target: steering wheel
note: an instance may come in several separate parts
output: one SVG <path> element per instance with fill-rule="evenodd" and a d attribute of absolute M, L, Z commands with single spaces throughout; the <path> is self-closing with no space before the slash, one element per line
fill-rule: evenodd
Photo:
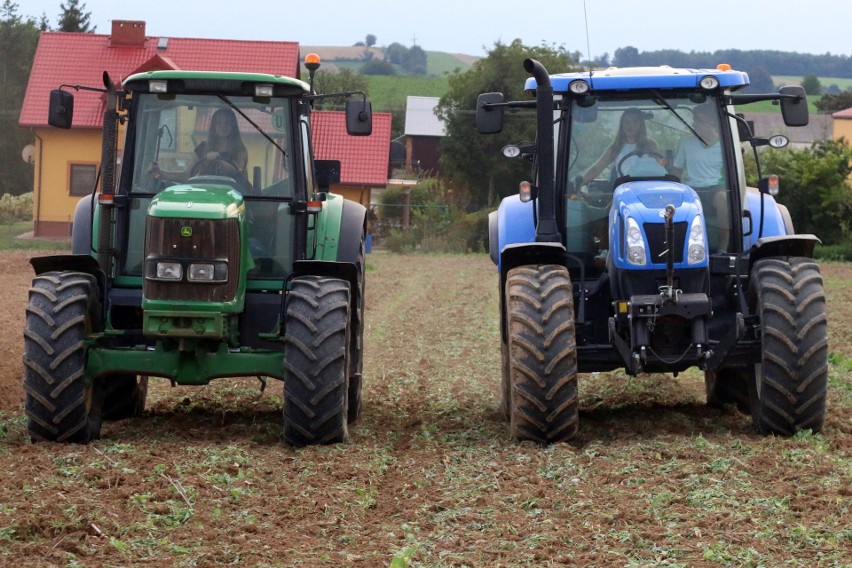
<path fill-rule="evenodd" d="M 647 156 L 652 157 L 660 161 L 665 160 L 665 157 L 657 152 L 640 150 L 636 150 L 627 154 L 620 159 L 616 167 L 616 172 L 619 177 L 627 175 L 622 169 L 623 165 L 628 158 L 634 157 L 638 157 Z"/>
<path fill-rule="evenodd" d="M 608 181 L 596 180 L 592 180 L 586 184 L 582 184 L 582 176 L 577 176 L 574 183 L 577 192 L 571 198 L 579 200 L 587 207 L 594 209 L 608 209 L 612 201 L 612 190 Z"/>
<path fill-rule="evenodd" d="M 196 162 L 193 166 L 190 172 L 190 177 L 195 177 L 199 175 L 213 175 L 229 177 L 236 179 L 240 178 L 240 170 L 235 164 L 224 158 L 218 157 L 212 160 L 203 159 Z"/>

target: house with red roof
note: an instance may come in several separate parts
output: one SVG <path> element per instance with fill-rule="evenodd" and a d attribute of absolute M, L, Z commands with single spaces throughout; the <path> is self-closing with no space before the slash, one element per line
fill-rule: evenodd
<path fill-rule="evenodd" d="M 836 141 L 843 137 L 847 141 L 852 141 L 852 108 L 848 108 L 834 113 L 831 115 L 833 120 L 833 136 Z"/>
<path fill-rule="evenodd" d="M 19 121 L 20 126 L 31 130 L 34 136 L 34 235 L 42 237 L 69 237 L 75 208 L 80 198 L 90 194 L 96 183 L 101 153 L 101 132 L 105 98 L 101 93 L 83 90 L 75 91 L 73 127 L 69 130 L 56 129 L 47 124 L 50 91 L 62 85 L 67 89 L 77 86 L 101 87 L 103 72 L 107 72 L 117 85 L 125 78 L 135 73 L 168 69 L 256 72 L 298 77 L 300 73 L 299 46 L 297 42 L 230 40 L 147 36 L 144 21 L 113 20 L 111 34 L 41 32 Z M 333 113 L 326 119 L 321 112 L 315 112 L 313 133 L 317 156 L 340 159 L 342 171 L 340 189 L 345 197 L 369 203 L 370 188 L 386 186 L 388 151 L 390 140 L 390 115 L 374 114 L 374 135 L 360 138 L 346 136 L 344 123 Z M 378 165 L 384 160 L 384 176 L 378 175 Z"/>

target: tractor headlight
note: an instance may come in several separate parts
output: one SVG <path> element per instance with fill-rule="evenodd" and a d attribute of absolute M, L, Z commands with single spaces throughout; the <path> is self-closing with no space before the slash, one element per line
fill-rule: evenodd
<path fill-rule="evenodd" d="M 214 265 L 210 263 L 193 263 L 189 265 L 188 274 L 188 281 L 212 281 L 215 276 Z"/>
<path fill-rule="evenodd" d="M 182 279 L 183 271 L 181 264 L 177 262 L 162 261 L 158 261 L 156 265 L 156 277 L 157 279 L 178 281 Z"/>
<path fill-rule="evenodd" d="M 693 221 L 688 240 L 687 264 L 696 264 L 704 261 L 706 257 L 706 245 L 702 221 L 700 217 L 696 217 Z"/>
<path fill-rule="evenodd" d="M 224 262 L 192 262 L 188 268 L 187 279 L 191 282 L 211 283 L 216 282 L 223 282 L 227 281 L 228 275 L 228 265 Z"/>
<path fill-rule="evenodd" d="M 627 259 L 630 264 L 637 265 L 645 265 L 647 260 L 647 255 L 646 248 L 643 236 L 638 224 L 633 218 L 628 217 L 626 221 L 627 231 L 626 237 L 627 253 Z"/>

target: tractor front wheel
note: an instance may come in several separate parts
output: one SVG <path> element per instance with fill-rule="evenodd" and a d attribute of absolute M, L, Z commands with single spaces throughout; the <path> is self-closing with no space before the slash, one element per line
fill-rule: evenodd
<path fill-rule="evenodd" d="M 102 392 L 86 384 L 85 370 L 86 356 L 86 340 L 91 333 L 99 328 L 101 311 L 95 278 L 89 274 L 74 272 L 47 272 L 35 277 L 30 288 L 26 317 L 23 363 L 24 367 L 25 412 L 28 418 L 28 430 L 32 440 L 77 443 L 86 443 L 100 436 L 101 424 Z"/>
<path fill-rule="evenodd" d="M 316 276 L 294 277 L 287 299 L 284 362 L 285 371 L 283 420 L 285 441 L 292 446 L 339 443 L 348 440 L 348 390 L 350 335 L 350 286 L 346 280 Z"/>
<path fill-rule="evenodd" d="M 818 265 L 808 258 L 768 258 L 757 261 L 752 269 L 749 292 L 750 302 L 759 321 L 759 333 L 761 345 L 761 357 L 749 386 L 749 396 L 753 423 L 758 432 L 765 434 L 792 435 L 801 430 L 808 429 L 817 432 L 822 429 L 826 405 L 828 369 L 828 346 L 824 288 Z"/>
<path fill-rule="evenodd" d="M 506 287 L 506 312 L 508 329 L 509 413 L 511 434 L 518 440 L 530 440 L 542 443 L 551 443 L 570 439 L 577 433 L 578 419 L 577 353 L 574 320 L 572 284 L 566 268 L 558 265 L 520 266 L 509 271 Z"/>
<path fill-rule="evenodd" d="M 122 375 L 102 378 L 97 380 L 98 388 L 103 389 L 103 408 L 102 415 L 104 420 L 120 420 L 140 416 L 144 410 L 147 396 L 148 377 L 131 374 L 120 374 Z"/>

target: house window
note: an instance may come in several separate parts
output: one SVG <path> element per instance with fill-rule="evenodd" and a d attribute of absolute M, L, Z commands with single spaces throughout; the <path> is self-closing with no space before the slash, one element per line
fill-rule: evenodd
<path fill-rule="evenodd" d="M 69 177 L 70 181 L 70 196 L 83 196 L 91 194 L 96 180 L 97 168 L 97 164 L 71 164 Z"/>

